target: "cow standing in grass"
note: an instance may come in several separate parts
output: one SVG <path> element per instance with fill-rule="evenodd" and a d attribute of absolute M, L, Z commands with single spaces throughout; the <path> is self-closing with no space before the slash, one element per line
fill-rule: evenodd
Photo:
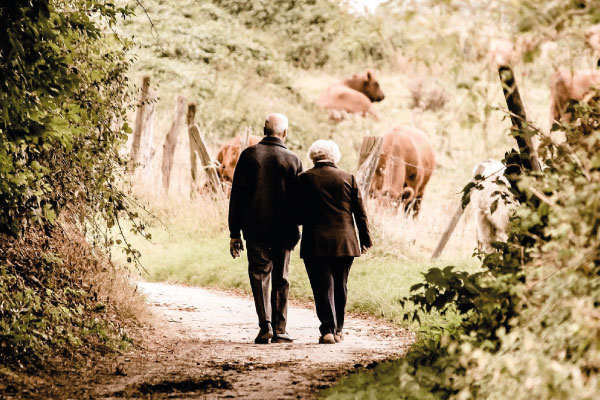
<path fill-rule="evenodd" d="M 233 138 L 221 146 L 217 155 L 217 160 L 218 164 L 217 171 L 220 179 L 224 182 L 231 183 L 233 179 L 235 169 L 241 153 L 241 144 L 242 138 L 239 136 Z M 249 135 L 247 146 L 251 146 L 256 144 L 261 141 L 261 137 L 254 135 Z"/>
<path fill-rule="evenodd" d="M 551 91 L 551 108 L 550 113 L 552 122 L 559 121 L 570 121 L 572 116 L 570 111 L 568 110 L 569 102 L 574 100 L 576 101 L 587 102 L 597 96 L 600 91 L 600 69 L 592 69 L 577 71 L 573 71 L 567 68 L 560 68 L 552 78 L 550 87 Z"/>
<path fill-rule="evenodd" d="M 403 205 L 405 212 L 412 212 L 413 216 L 418 215 L 426 187 L 431 177 L 436 165 L 433 147 L 426 133 L 414 127 L 404 126 L 399 126 L 386 133 L 383 137 L 381 154 L 372 185 L 371 195 L 380 198 L 387 203 L 397 206 Z"/>

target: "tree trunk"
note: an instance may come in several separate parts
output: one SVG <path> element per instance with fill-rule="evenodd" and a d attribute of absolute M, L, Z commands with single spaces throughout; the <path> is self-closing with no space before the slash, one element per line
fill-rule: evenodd
<path fill-rule="evenodd" d="M 197 158 L 195 150 L 191 132 L 190 133 L 191 128 L 195 123 L 195 116 L 197 108 L 197 104 L 193 102 L 188 104 L 187 119 L 188 132 L 189 140 L 190 160 L 191 182 L 191 189 L 190 193 L 193 195 L 198 190 L 199 186 L 197 172 Z"/>

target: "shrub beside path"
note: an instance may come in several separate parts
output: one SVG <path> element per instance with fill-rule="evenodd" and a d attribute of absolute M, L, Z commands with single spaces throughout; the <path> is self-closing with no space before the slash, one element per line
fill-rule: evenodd
<path fill-rule="evenodd" d="M 253 340 L 258 328 L 252 298 L 199 288 L 159 283 L 140 282 L 139 287 L 146 296 L 155 317 L 139 348 L 122 355 L 95 376 L 91 394 L 98 398 L 128 398 L 132 397 L 173 398 L 307 398 L 316 397 L 317 390 L 330 386 L 347 372 L 372 366 L 381 361 L 400 357 L 405 354 L 414 339 L 412 332 L 376 319 L 348 315 L 345 331 L 346 335 L 344 343 L 333 345 L 317 345 L 319 324 L 312 308 L 290 307 L 288 313 L 288 331 L 297 340 L 292 344 L 254 345 Z"/>

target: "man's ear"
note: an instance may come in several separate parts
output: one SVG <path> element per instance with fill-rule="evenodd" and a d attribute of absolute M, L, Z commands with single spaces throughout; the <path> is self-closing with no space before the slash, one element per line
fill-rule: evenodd
<path fill-rule="evenodd" d="M 285 139 L 287 136 L 287 130 L 286 128 L 283 132 L 282 137 L 283 138 Z"/>

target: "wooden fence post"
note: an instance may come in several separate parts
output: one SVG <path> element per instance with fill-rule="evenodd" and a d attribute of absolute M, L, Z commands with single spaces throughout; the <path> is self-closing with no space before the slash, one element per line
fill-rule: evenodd
<path fill-rule="evenodd" d="M 177 96 L 174 118 L 170 128 L 166 136 L 163 146 L 163 155 L 161 168 L 163 181 L 163 187 L 166 193 L 168 193 L 173 162 L 174 155 L 177 144 L 177 138 L 185 116 L 186 99 L 182 96 Z"/>
<path fill-rule="evenodd" d="M 150 76 L 145 75 L 143 78 L 140 90 L 133 133 L 133 139 L 131 149 L 131 158 L 134 163 L 147 167 L 150 161 L 150 150 L 153 139 L 152 135 L 153 131 L 152 121 L 154 110 L 154 106 L 150 89 Z"/>
<path fill-rule="evenodd" d="M 190 151 L 195 159 L 195 152 L 197 152 L 205 171 L 206 171 L 209 183 L 218 200 L 225 198 L 224 193 L 220 179 L 216 171 L 216 165 L 212 160 L 209 153 L 208 153 L 206 145 L 200 133 L 198 126 L 195 123 L 188 126 L 188 130 L 190 141 Z"/>
<path fill-rule="evenodd" d="M 367 199 L 368 198 L 371 185 L 380 157 L 383 138 L 376 136 L 365 136 L 362 143 L 359 158 L 358 167 L 356 175 L 357 182 L 363 198 Z"/>
<path fill-rule="evenodd" d="M 241 137 L 240 140 L 240 154 L 248 147 L 250 135 L 251 135 L 251 128 L 249 127 L 245 127 Z"/>
<path fill-rule="evenodd" d="M 439 257 L 443 251 L 453 232 L 460 219 L 463 214 L 466 207 L 464 209 L 461 202 L 453 215 L 453 216 L 441 239 L 432 255 L 431 259 L 435 259 Z M 475 176 L 479 175 L 483 173 L 485 169 L 483 165 L 479 165 L 475 172 Z M 470 190 L 478 190 L 473 188 Z"/>
<path fill-rule="evenodd" d="M 187 118 L 187 123 L 189 140 L 190 160 L 190 169 L 192 178 L 190 192 L 193 196 L 198 187 L 197 166 L 197 158 L 195 150 L 191 132 L 190 133 L 191 128 L 195 123 L 195 117 L 197 106 L 195 102 L 188 103 Z"/>
<path fill-rule="evenodd" d="M 528 124 L 526 114 L 511 67 L 505 65 L 501 65 L 498 70 L 504 94 L 510 114 L 512 125 L 512 130 L 520 134 L 515 137 L 521 154 L 525 156 L 522 160 L 524 168 L 535 171 L 540 171 L 540 163 L 535 153 L 530 135 L 531 129 Z"/>

